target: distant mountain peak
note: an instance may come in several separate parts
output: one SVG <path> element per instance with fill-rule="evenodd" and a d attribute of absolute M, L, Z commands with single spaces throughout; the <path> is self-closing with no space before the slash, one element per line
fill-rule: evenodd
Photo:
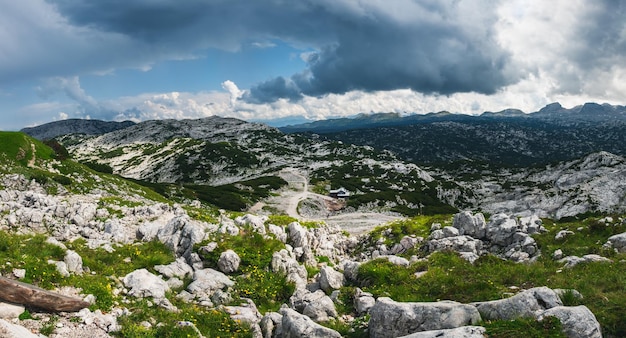
<path fill-rule="evenodd" d="M 68 119 L 47 123 L 39 126 L 26 128 L 22 129 L 21 131 L 37 139 L 42 140 L 52 139 L 64 135 L 73 134 L 96 135 L 100 135 L 129 127 L 135 125 L 135 123 L 131 121 L 118 122 L 87 119 Z"/>

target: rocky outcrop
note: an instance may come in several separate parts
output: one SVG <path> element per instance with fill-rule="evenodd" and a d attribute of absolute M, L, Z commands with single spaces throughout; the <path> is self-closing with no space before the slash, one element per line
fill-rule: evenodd
<path fill-rule="evenodd" d="M 444 301 L 428 303 L 404 303 L 396 302 L 386 297 L 379 297 L 370 311 L 371 318 L 369 324 L 370 337 L 375 338 L 389 338 L 402 336 L 417 332 L 435 330 L 456 328 L 468 325 L 476 324 L 482 319 L 477 309 L 473 306 L 450 301 Z"/>
<path fill-rule="evenodd" d="M 425 245 L 427 252 L 445 251 L 449 250 L 461 253 L 463 257 L 471 262 L 475 261 L 479 256 L 489 253 L 497 255 L 503 258 L 519 262 L 532 260 L 540 254 L 536 241 L 530 235 L 542 230 L 539 219 L 535 217 L 530 217 L 520 220 L 515 217 L 502 214 L 493 215 L 487 224 L 481 213 L 474 215 L 467 211 L 455 215 L 452 226 L 448 226 L 441 229 L 434 228 Z"/>

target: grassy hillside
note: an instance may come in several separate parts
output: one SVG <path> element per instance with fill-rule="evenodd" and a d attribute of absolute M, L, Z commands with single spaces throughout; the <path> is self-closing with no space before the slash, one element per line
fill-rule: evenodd
<path fill-rule="evenodd" d="M 28 164 L 29 160 L 32 160 L 34 155 L 35 160 L 48 160 L 54 157 L 54 151 L 39 141 L 21 132 L 0 132 L 0 156 L 4 156 L 8 160 L 14 161 L 24 166 Z"/>

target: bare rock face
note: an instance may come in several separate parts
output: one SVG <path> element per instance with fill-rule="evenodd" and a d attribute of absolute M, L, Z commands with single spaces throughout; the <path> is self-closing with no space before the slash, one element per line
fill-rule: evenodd
<path fill-rule="evenodd" d="M 18 316 L 24 312 L 25 308 L 25 307 L 20 305 L 8 303 L 0 302 L 0 318 L 5 319 L 11 319 L 18 318 Z"/>
<path fill-rule="evenodd" d="M 522 317 L 530 318 L 534 318 L 537 312 L 563 305 L 562 302 L 556 292 L 546 287 L 539 287 L 527 290 L 505 299 L 483 302 L 472 303 L 476 307 L 484 320 L 510 320 Z"/>
<path fill-rule="evenodd" d="M 220 271 L 228 274 L 238 271 L 241 260 L 239 256 L 232 250 L 228 250 L 221 253 L 219 260 L 217 264 Z"/>
<path fill-rule="evenodd" d="M 310 318 L 284 306 L 280 311 L 282 318 L 281 326 L 282 328 L 282 338 L 298 338 L 302 337 L 313 338 L 340 338 L 341 336 L 337 331 L 327 328 L 316 323 Z"/>
<path fill-rule="evenodd" d="M 370 311 L 371 318 L 369 324 L 370 338 L 389 338 L 402 336 L 417 332 L 424 331 L 447 329 L 456 328 L 477 323 L 482 319 L 477 309 L 473 306 L 450 301 L 445 301 L 426 303 L 406 303 L 396 302 L 387 297 L 380 297 Z"/>
<path fill-rule="evenodd" d="M 559 306 L 551 308 L 543 312 L 538 316 L 538 320 L 542 320 L 547 317 L 557 317 L 561 322 L 565 334 L 570 338 L 600 338 L 602 337 L 600 325 L 595 316 L 586 306 L 580 305 L 582 306 L 570 307 Z"/>

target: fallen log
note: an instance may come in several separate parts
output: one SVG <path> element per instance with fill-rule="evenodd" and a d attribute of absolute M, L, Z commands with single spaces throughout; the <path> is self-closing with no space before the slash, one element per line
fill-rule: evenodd
<path fill-rule="evenodd" d="M 51 312 L 76 312 L 91 305 L 79 298 L 62 295 L 54 292 L 42 289 L 33 285 L 2 277 L 0 277 L 0 300 L 12 303 L 23 305 L 32 308 L 39 309 Z"/>

